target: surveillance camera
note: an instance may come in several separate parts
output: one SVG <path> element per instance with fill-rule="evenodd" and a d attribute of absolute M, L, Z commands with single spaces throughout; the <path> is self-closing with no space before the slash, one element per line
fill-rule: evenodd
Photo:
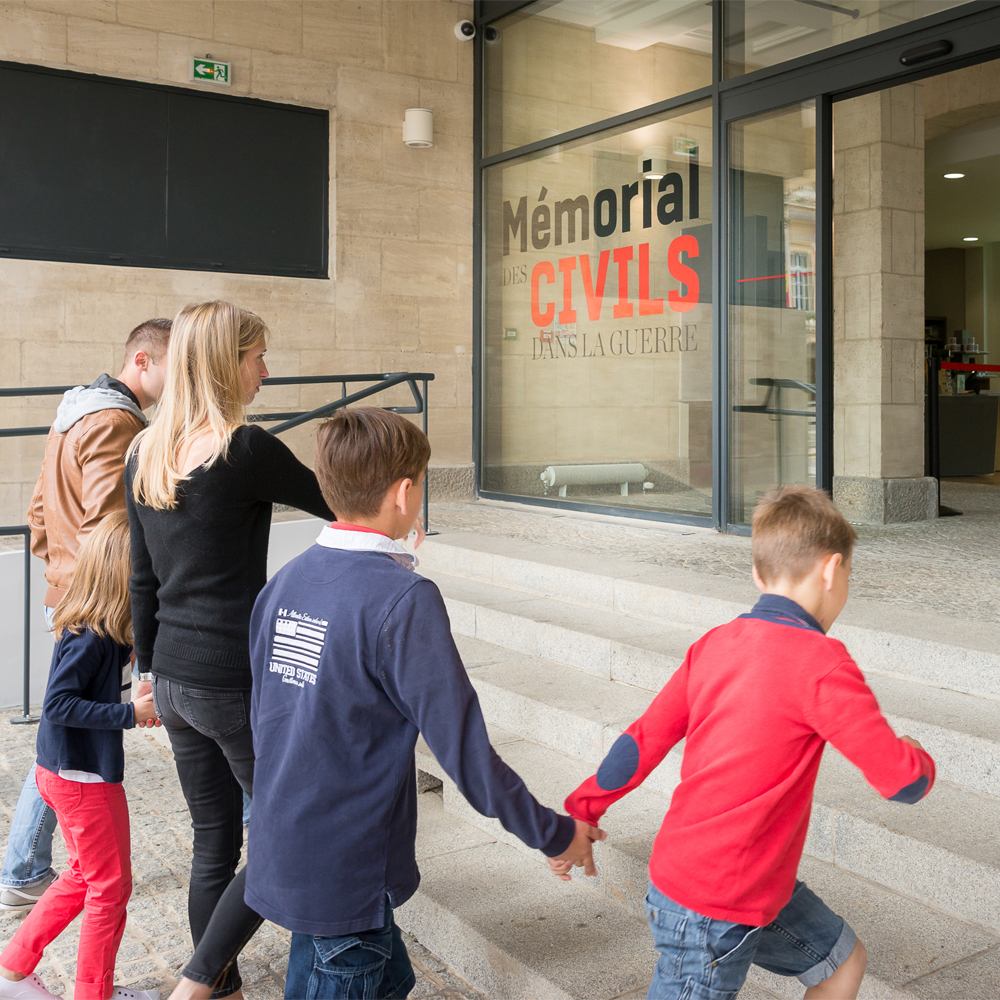
<path fill-rule="evenodd" d="M 500 40 L 500 31 L 495 27 L 491 25 L 484 28 L 484 39 L 487 44 L 493 44 Z"/>
<path fill-rule="evenodd" d="M 471 20 L 461 20 L 455 25 L 454 32 L 457 38 L 462 41 L 466 41 L 470 40 L 475 36 L 476 30 L 475 26 Z"/>

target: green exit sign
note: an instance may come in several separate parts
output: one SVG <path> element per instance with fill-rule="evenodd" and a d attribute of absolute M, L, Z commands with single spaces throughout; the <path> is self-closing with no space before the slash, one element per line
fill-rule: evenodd
<path fill-rule="evenodd" d="M 191 71 L 190 80 L 195 81 L 208 82 L 227 86 L 231 86 L 231 63 L 207 58 L 191 57 Z"/>

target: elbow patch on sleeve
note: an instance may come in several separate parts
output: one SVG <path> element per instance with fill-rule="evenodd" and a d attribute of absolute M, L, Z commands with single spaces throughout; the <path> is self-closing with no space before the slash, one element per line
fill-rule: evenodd
<path fill-rule="evenodd" d="M 626 785 L 637 773 L 639 762 L 639 749 L 634 737 L 623 733 L 616 741 L 598 769 L 596 780 L 599 787 L 605 791 L 615 791 Z"/>
<path fill-rule="evenodd" d="M 888 798 L 889 800 L 909 804 L 914 804 L 922 799 L 926 793 L 929 785 L 929 778 L 925 775 L 923 775 L 915 781 L 905 786 L 895 794 Z"/>

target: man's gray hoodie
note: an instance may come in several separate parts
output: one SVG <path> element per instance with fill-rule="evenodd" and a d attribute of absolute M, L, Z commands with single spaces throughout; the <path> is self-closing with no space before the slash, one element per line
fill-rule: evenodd
<path fill-rule="evenodd" d="M 65 433 L 83 416 L 103 410 L 114 409 L 126 410 L 132 413 L 145 425 L 146 419 L 135 396 L 124 383 L 104 373 L 89 386 L 76 386 L 66 391 L 58 407 L 56 416 L 51 428 L 57 433 Z"/>

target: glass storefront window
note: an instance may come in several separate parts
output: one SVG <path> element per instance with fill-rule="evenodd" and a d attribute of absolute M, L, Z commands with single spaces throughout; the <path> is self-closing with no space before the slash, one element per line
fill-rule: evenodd
<path fill-rule="evenodd" d="M 769 67 L 892 27 L 905 24 L 926 16 L 962 5 L 970 0 L 842 0 L 834 3 L 815 0 L 726 0 L 723 5 L 725 45 L 724 65 L 727 78 Z"/>
<path fill-rule="evenodd" d="M 712 84 L 712 7 L 701 0 L 559 0 L 536 3 L 487 27 L 485 34 L 485 156 L 500 153 Z"/>
<path fill-rule="evenodd" d="M 663 116 L 487 169 L 484 187 L 484 389 L 482 486 L 484 491 L 710 517 L 712 494 L 712 111 L 707 102 L 670 117 Z"/>
<path fill-rule="evenodd" d="M 816 144 L 815 103 L 809 102 L 739 121 L 729 127 L 730 168 L 729 173 L 730 222 L 729 263 L 730 523 L 747 523 L 760 495 L 784 483 L 816 484 L 815 377 Z"/>

